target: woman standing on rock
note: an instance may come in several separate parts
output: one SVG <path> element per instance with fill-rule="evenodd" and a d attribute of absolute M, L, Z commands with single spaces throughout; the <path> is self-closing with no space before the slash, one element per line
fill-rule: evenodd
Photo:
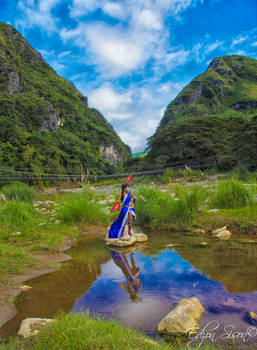
<path fill-rule="evenodd" d="M 108 238 L 119 238 L 123 236 L 126 223 L 128 222 L 128 233 L 131 237 L 132 233 L 132 226 L 133 220 L 136 216 L 134 206 L 135 200 L 136 202 L 136 198 L 129 190 L 129 183 L 132 179 L 132 176 L 129 176 L 126 181 L 126 183 L 121 186 L 121 192 L 118 199 L 117 203 L 115 205 L 112 210 L 115 211 L 119 209 L 120 207 L 120 201 L 122 204 L 122 208 L 118 217 L 113 223 L 110 228 Z"/>

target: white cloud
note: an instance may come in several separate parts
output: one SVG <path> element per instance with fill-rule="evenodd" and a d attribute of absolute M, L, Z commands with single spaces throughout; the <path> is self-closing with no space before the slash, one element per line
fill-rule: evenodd
<path fill-rule="evenodd" d="M 172 49 L 170 46 L 170 28 L 164 26 L 165 20 L 167 16 L 176 16 L 181 12 L 201 1 L 202 0 L 131 0 L 127 2 L 120 1 L 100 0 L 73 0 L 70 6 L 70 15 L 74 18 L 80 18 L 85 15 L 98 9 L 111 16 L 122 20 L 118 26 L 113 24 L 101 23 L 94 21 L 90 21 L 90 23 L 78 22 L 77 26 L 70 30 L 63 28 L 60 33 L 61 37 L 64 41 L 71 40 L 77 45 L 85 50 L 85 53 L 89 62 L 93 62 L 96 67 L 97 71 L 107 77 L 117 77 L 125 74 L 129 74 L 133 71 L 142 69 L 149 59 L 154 59 L 156 68 L 159 65 L 164 67 L 164 60 L 173 67 L 183 65 L 187 60 L 189 52 L 180 48 Z"/>
<path fill-rule="evenodd" d="M 114 88 L 110 83 L 105 83 L 99 88 L 93 90 L 88 94 L 89 98 L 89 105 L 95 107 L 100 110 L 109 122 L 111 122 L 123 141 L 131 146 L 134 151 L 142 151 L 146 146 L 146 139 L 154 133 L 165 111 L 165 107 L 177 94 L 181 90 L 185 84 L 174 82 L 170 82 L 161 84 L 148 82 L 148 84 L 143 86 L 134 85 L 125 90 L 118 87 Z"/>
<path fill-rule="evenodd" d="M 68 56 L 72 54 L 72 52 L 70 51 L 65 51 L 61 52 L 58 56 L 58 59 L 61 59 Z"/>
<path fill-rule="evenodd" d="M 217 49 L 218 48 L 220 48 L 224 43 L 224 41 L 221 41 L 217 40 L 217 41 L 206 46 L 205 50 L 205 54 L 207 54 Z"/>
<path fill-rule="evenodd" d="M 238 45 L 242 43 L 248 39 L 248 36 L 242 36 L 238 37 L 239 38 L 233 40 L 232 42 L 232 46 L 234 46 Z"/>
<path fill-rule="evenodd" d="M 65 68 L 65 65 L 61 64 L 58 60 L 54 60 L 50 62 L 50 64 L 58 74 L 61 74 Z"/>
<path fill-rule="evenodd" d="M 251 46 L 252 46 L 256 47 L 257 45 L 257 41 L 256 41 L 252 43 L 251 42 Z"/>
<path fill-rule="evenodd" d="M 104 3 L 102 9 L 105 13 L 113 17 L 118 18 L 123 18 L 125 15 L 125 11 L 126 11 L 123 4 L 122 3 L 112 2 L 106 2 L 108 3 Z"/>
<path fill-rule="evenodd" d="M 114 90 L 111 84 L 107 83 L 105 83 L 99 88 L 93 91 L 89 94 L 89 99 L 90 105 L 94 106 L 95 107 L 104 112 L 104 114 L 115 113 L 116 111 L 116 115 L 118 115 L 118 111 L 122 111 L 124 105 L 126 105 L 132 102 L 131 96 L 131 92 L 118 93 Z M 116 119 L 120 119 L 119 117 Z M 114 118 L 110 118 L 111 120 Z"/>
<path fill-rule="evenodd" d="M 100 6 L 102 1 L 96 0 L 73 0 L 70 6 L 70 16 L 74 18 L 79 17 L 81 17 L 95 10 Z"/>
<path fill-rule="evenodd" d="M 56 22 L 57 18 L 52 15 L 52 10 L 59 4 L 61 0 L 39 0 L 37 3 L 33 0 L 19 0 L 18 5 L 19 10 L 20 9 L 21 13 L 21 17 L 16 23 L 16 25 L 24 30 L 26 28 L 30 28 L 34 26 L 39 26 L 44 32 L 50 33 L 57 30 Z"/>
<path fill-rule="evenodd" d="M 122 33 L 119 29 L 113 28 L 111 29 L 106 26 L 102 25 L 96 25 L 87 27 L 86 36 L 93 54 L 97 55 L 100 65 L 106 65 L 108 69 L 113 69 L 114 72 L 120 74 L 136 69 L 141 63 L 144 59 L 144 56 L 142 47 L 128 35 L 126 33 Z"/>
<path fill-rule="evenodd" d="M 158 30 L 162 29 L 162 25 L 161 21 L 155 13 L 148 9 L 144 9 L 138 13 L 135 14 L 136 20 L 136 24 L 145 28 L 150 29 Z"/>

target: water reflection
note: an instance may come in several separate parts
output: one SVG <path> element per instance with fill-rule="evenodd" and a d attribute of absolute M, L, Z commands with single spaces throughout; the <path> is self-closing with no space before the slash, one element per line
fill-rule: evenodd
<path fill-rule="evenodd" d="M 220 333 L 227 324 L 233 325 L 237 331 L 244 331 L 250 326 L 257 326 L 249 320 L 248 314 L 249 310 L 257 313 L 257 244 L 242 244 L 234 240 L 223 242 L 206 237 L 204 238 L 210 245 L 204 248 L 197 245 L 204 239 L 197 236 L 187 236 L 182 233 L 148 232 L 149 243 L 126 248 L 108 250 L 102 237 L 85 238 L 68 253 L 73 257 L 71 261 L 64 265 L 60 270 L 29 282 L 33 289 L 22 296 L 17 304 L 18 316 L 4 326 L 5 330 L 8 335 L 16 333 L 22 319 L 29 317 L 54 317 L 60 310 L 78 312 L 82 309 L 89 309 L 91 313 L 100 313 L 115 317 L 123 322 L 149 334 L 155 334 L 156 326 L 161 319 L 183 298 L 198 297 L 205 310 L 200 321 L 201 328 L 214 319 L 220 323 Z M 256 343 L 257 337 L 249 340 Z M 176 244 L 175 249 L 169 244 Z"/>
<path fill-rule="evenodd" d="M 118 282 L 118 284 L 123 290 L 129 294 L 131 302 L 132 301 L 140 300 L 138 294 L 142 286 L 142 282 L 139 277 L 139 273 L 140 267 L 137 267 L 135 261 L 134 257 L 134 253 L 130 253 L 130 264 L 125 254 L 113 250 L 112 252 L 111 250 L 111 255 L 114 262 L 122 271 L 127 281 L 128 282 Z"/>

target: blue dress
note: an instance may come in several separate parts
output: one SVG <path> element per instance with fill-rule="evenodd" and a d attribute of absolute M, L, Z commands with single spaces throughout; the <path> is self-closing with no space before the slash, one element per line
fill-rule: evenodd
<path fill-rule="evenodd" d="M 113 223 L 110 228 L 108 238 L 119 238 L 121 237 L 128 218 L 128 213 L 131 213 L 135 218 L 135 211 L 134 207 L 128 207 L 131 197 L 131 195 L 129 191 L 124 199 L 122 208 L 118 217 Z"/>

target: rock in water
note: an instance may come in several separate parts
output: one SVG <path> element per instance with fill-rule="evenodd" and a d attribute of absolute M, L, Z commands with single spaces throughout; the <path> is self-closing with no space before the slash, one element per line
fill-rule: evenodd
<path fill-rule="evenodd" d="M 197 246 L 205 247 L 208 246 L 208 243 L 204 241 L 199 243 L 198 242 Z"/>
<path fill-rule="evenodd" d="M 105 239 L 107 245 L 111 246 L 122 247 L 127 247 L 132 245 L 137 242 L 139 243 L 146 242 L 148 239 L 147 235 L 140 233 L 136 234 L 132 228 L 132 236 L 128 235 L 128 230 L 126 225 L 124 232 L 124 235 L 120 238 L 108 238 L 108 234 L 107 237 Z"/>
<path fill-rule="evenodd" d="M 20 286 L 19 288 L 22 292 L 26 292 L 32 289 L 32 287 L 28 285 L 22 285 L 24 286 Z"/>
<path fill-rule="evenodd" d="M 227 230 L 224 230 L 220 232 L 216 235 L 216 239 L 217 238 L 221 240 L 227 240 L 231 238 L 232 234 L 231 232 Z"/>
<path fill-rule="evenodd" d="M 206 234 L 206 231 L 202 229 L 198 229 L 200 228 L 196 229 L 193 231 L 193 233 L 198 234 Z"/>
<path fill-rule="evenodd" d="M 251 320 L 257 320 L 257 314 L 256 314 L 253 312 L 249 312 L 249 314 L 248 315 Z"/>
<path fill-rule="evenodd" d="M 193 298 L 180 300 L 176 307 L 163 318 L 160 322 L 157 327 L 158 332 L 164 334 L 186 334 L 195 330 L 199 328 L 198 322 L 200 318 L 203 311 L 205 310 L 201 304 L 198 298 L 194 297 Z"/>
<path fill-rule="evenodd" d="M 212 230 L 212 235 L 219 239 L 223 240 L 227 240 L 231 238 L 232 234 L 231 232 L 227 230 L 227 226 L 224 226 L 224 227 L 217 229 L 213 231 Z"/>
<path fill-rule="evenodd" d="M 18 335 L 24 337 L 22 338 L 27 338 L 35 335 L 39 333 L 39 331 L 43 329 L 46 325 L 54 321 L 54 319 L 34 318 L 27 318 L 22 321 L 21 324 L 20 328 L 18 332 Z"/>
<path fill-rule="evenodd" d="M 227 226 L 224 226 L 224 227 L 217 229 L 213 231 L 212 230 L 212 235 L 216 236 L 219 232 L 226 230 L 227 230 Z"/>

